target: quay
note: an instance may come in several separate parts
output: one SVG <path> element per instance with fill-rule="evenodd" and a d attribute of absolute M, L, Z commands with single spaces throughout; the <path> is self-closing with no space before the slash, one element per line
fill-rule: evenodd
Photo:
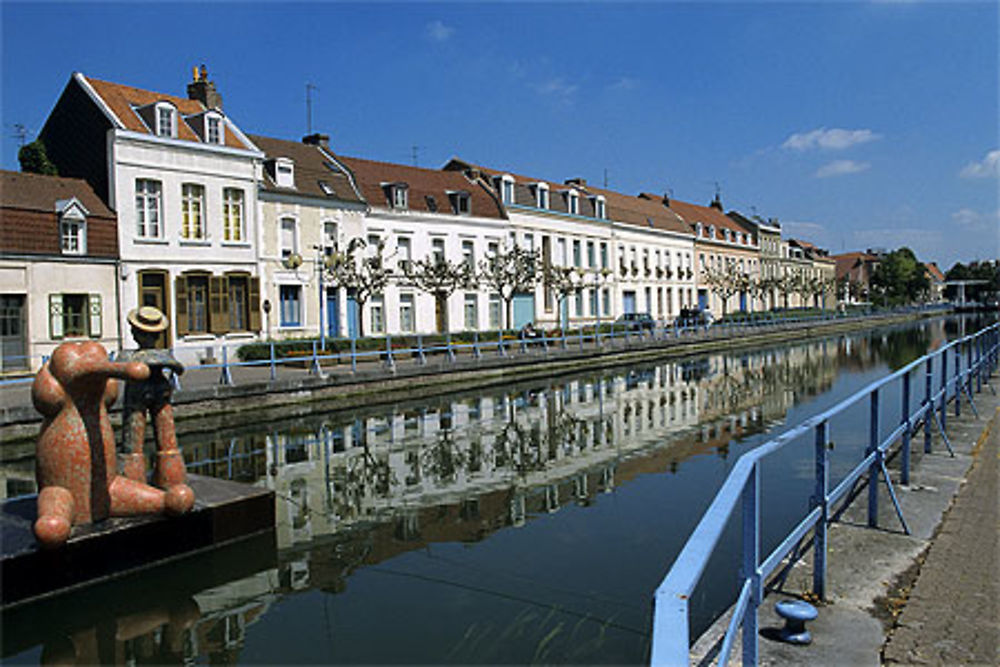
<path fill-rule="evenodd" d="M 664 327 L 649 331 L 504 341 L 502 351 L 496 342 L 433 348 L 416 354 L 411 350 L 393 350 L 390 362 L 383 352 L 360 353 L 344 365 L 334 356 L 267 362 L 215 364 L 189 368 L 173 398 L 179 436 L 185 434 L 185 422 L 198 418 L 198 429 L 217 429 L 242 423 L 303 415 L 319 409 L 345 409 L 486 387 L 518 380 L 546 377 L 649 360 L 794 341 L 820 336 L 861 330 L 946 314 L 939 309 L 915 309 L 860 316 L 779 320 L 748 325 L 717 325 L 708 329 Z M 41 418 L 31 405 L 29 380 L 0 382 L 0 446 L 7 458 L 30 455 Z M 112 422 L 117 424 L 121 408 L 112 410 Z"/>
<path fill-rule="evenodd" d="M 778 574 L 764 585 L 765 597 L 758 610 L 759 644 L 758 665 L 1000 664 L 1000 445 L 1000 377 L 994 368 L 979 391 L 961 395 L 960 415 L 953 411 L 955 400 L 948 402 L 947 436 L 953 456 L 936 428 L 930 452 L 914 445 L 909 480 L 903 480 L 898 449 L 888 466 L 909 535 L 904 531 L 885 484 L 880 483 L 877 526 L 873 528 L 863 499 L 868 484 L 854 490 L 854 498 L 829 525 L 824 600 L 814 595 L 814 559 L 804 556 L 792 563 L 786 558 L 777 570 Z M 808 625 L 813 637 L 810 645 L 802 646 L 780 642 L 777 635 L 784 623 L 774 610 L 777 601 L 802 598 L 815 604 L 820 614 Z M 733 607 L 696 640 L 690 652 L 690 664 L 706 665 L 718 662 L 726 631 L 733 616 Z M 736 634 L 727 664 L 743 664 L 742 638 Z"/>

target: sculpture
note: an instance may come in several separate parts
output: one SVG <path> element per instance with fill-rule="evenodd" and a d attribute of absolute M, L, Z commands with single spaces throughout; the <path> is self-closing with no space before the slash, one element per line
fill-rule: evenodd
<path fill-rule="evenodd" d="M 194 505 L 194 493 L 184 482 L 184 467 L 173 435 L 172 416 L 169 433 L 174 447 L 162 449 L 158 480 L 166 489 L 160 489 L 148 484 L 144 480 L 118 474 L 114 436 L 107 409 L 116 400 L 118 393 L 116 378 L 145 384 L 152 376 L 152 368 L 140 360 L 112 363 L 102 346 L 95 342 L 68 342 L 60 345 L 36 376 L 32 389 L 33 404 L 44 416 L 36 450 L 36 477 L 39 489 L 37 519 L 34 525 L 35 535 L 44 548 L 58 546 L 67 540 L 73 525 L 97 522 L 107 518 L 161 513 L 182 514 Z"/>

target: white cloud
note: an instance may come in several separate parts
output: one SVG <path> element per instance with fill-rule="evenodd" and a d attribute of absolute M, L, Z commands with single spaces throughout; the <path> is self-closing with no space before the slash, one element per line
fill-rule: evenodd
<path fill-rule="evenodd" d="M 454 33 L 454 28 L 446 25 L 440 20 L 434 20 L 427 24 L 425 31 L 426 37 L 430 40 L 436 42 L 443 42 L 448 40 Z"/>
<path fill-rule="evenodd" d="M 992 224 L 994 233 L 1000 238 L 998 226 L 1000 226 L 1000 210 L 990 213 L 983 214 L 978 211 L 964 207 L 952 213 L 950 217 L 953 223 L 963 228 L 968 232 L 988 232 Z"/>
<path fill-rule="evenodd" d="M 977 212 L 968 208 L 963 208 L 957 211 L 956 211 L 951 214 L 951 220 L 957 225 L 965 227 L 975 227 L 981 222 L 982 216 Z"/>
<path fill-rule="evenodd" d="M 534 86 L 535 90 L 540 94 L 566 100 L 572 97 L 579 89 L 579 85 L 567 83 L 562 77 L 555 77 Z"/>
<path fill-rule="evenodd" d="M 1000 150 L 994 150 L 987 153 L 983 160 L 967 164 L 961 171 L 959 175 L 963 178 L 988 178 L 1000 176 Z"/>
<path fill-rule="evenodd" d="M 815 178 L 826 178 L 840 176 L 864 171 L 870 168 L 870 163 L 850 160 L 835 160 L 819 168 L 815 174 Z"/>
<path fill-rule="evenodd" d="M 621 77 L 607 87 L 611 91 L 627 91 L 636 89 L 639 84 L 639 80 L 631 77 Z"/>
<path fill-rule="evenodd" d="M 835 128 L 828 129 L 824 127 L 807 132 L 793 134 L 782 144 L 782 148 L 800 151 L 816 149 L 829 150 L 842 150 L 857 145 L 866 143 L 880 139 L 880 135 L 869 129 L 863 129 L 851 130 Z"/>

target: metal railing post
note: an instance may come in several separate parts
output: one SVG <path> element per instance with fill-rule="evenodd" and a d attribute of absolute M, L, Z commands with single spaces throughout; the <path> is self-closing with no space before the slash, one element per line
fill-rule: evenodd
<path fill-rule="evenodd" d="M 417 337 L 418 355 L 418 363 L 421 365 L 426 365 L 426 359 L 423 346 L 422 339 L 422 335 L 418 333 Z"/>
<path fill-rule="evenodd" d="M 751 580 L 751 593 L 742 624 L 742 640 L 743 664 L 750 667 L 758 664 L 758 626 L 757 611 L 762 595 L 760 577 L 758 572 L 759 554 L 760 497 L 759 490 L 759 464 L 755 462 L 742 493 L 742 567 L 741 578 Z"/>
<path fill-rule="evenodd" d="M 392 352 L 391 337 L 388 333 L 386 336 L 386 343 L 387 365 L 389 369 L 394 373 L 396 369 L 395 361 Z"/>
<path fill-rule="evenodd" d="M 925 387 L 925 395 L 923 403 L 924 407 L 924 453 L 931 453 L 932 449 L 931 440 L 931 424 L 934 414 L 934 407 L 932 397 L 933 355 L 928 355 L 926 362 Z"/>
<path fill-rule="evenodd" d="M 947 412 L 946 407 L 947 403 L 948 371 L 948 350 L 946 349 L 941 352 L 941 379 L 940 384 L 941 388 L 940 419 L 940 427 L 943 432 L 947 428 Z"/>
<path fill-rule="evenodd" d="M 234 384 L 228 361 L 228 347 L 225 345 L 222 346 L 222 353 L 223 360 L 219 383 L 221 384 L 230 386 Z"/>
<path fill-rule="evenodd" d="M 351 337 L 351 372 L 356 374 L 357 368 L 357 351 L 356 338 Z"/>
<path fill-rule="evenodd" d="M 276 363 L 276 354 L 275 345 L 272 340 L 269 344 L 269 352 L 270 356 L 269 361 L 270 375 L 270 379 L 273 383 L 277 378 Z"/>
<path fill-rule="evenodd" d="M 876 459 L 869 465 L 868 484 L 868 527 L 877 527 L 878 513 L 878 478 L 882 456 L 879 446 L 879 433 L 880 429 L 879 416 L 879 389 L 875 388 L 870 395 L 870 436 L 866 456 L 874 453 Z"/>
<path fill-rule="evenodd" d="M 473 332 L 473 354 L 475 359 L 481 359 L 481 352 L 479 346 L 479 339 L 478 330 Z"/>
<path fill-rule="evenodd" d="M 814 529 L 813 593 L 821 600 L 825 599 L 825 587 L 827 564 L 828 524 L 828 488 L 829 484 L 828 461 L 829 421 L 825 420 L 815 427 L 815 476 L 814 501 L 821 510 L 821 514 Z"/>
<path fill-rule="evenodd" d="M 962 360 L 961 347 L 961 343 L 955 345 L 955 374 L 954 378 L 955 390 L 955 416 L 957 417 L 961 416 L 961 401 L 962 381 L 961 364 Z"/>
<path fill-rule="evenodd" d="M 456 358 L 452 343 L 451 335 L 450 331 L 446 333 L 446 351 L 449 362 L 454 362 Z"/>
<path fill-rule="evenodd" d="M 910 373 L 908 370 L 902 377 L 902 401 L 901 424 L 905 427 L 902 435 L 901 454 L 901 474 L 900 483 L 904 485 L 909 485 L 910 469 L 911 424 L 910 419 L 910 404 L 911 382 Z"/>
<path fill-rule="evenodd" d="M 317 375 L 321 374 L 317 353 L 317 342 L 313 340 L 312 345 L 312 353 L 309 373 Z"/>

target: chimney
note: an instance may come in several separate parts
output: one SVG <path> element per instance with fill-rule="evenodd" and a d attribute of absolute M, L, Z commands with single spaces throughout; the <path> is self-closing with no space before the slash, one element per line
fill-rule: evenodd
<path fill-rule="evenodd" d="M 586 178 L 578 177 L 576 178 L 567 179 L 563 184 L 570 186 L 585 187 L 587 184 Z"/>
<path fill-rule="evenodd" d="M 214 82 L 208 81 L 207 68 L 203 63 L 200 68 L 194 68 L 193 73 L 193 81 L 187 85 L 187 94 L 189 99 L 198 101 L 208 108 L 222 109 L 222 96 L 217 91 Z"/>
<path fill-rule="evenodd" d="M 723 208 L 719 194 L 717 193 L 710 204 L 710 207 L 716 209 L 721 212 L 723 211 Z"/>
<path fill-rule="evenodd" d="M 669 207 L 670 203 L 670 192 L 668 191 L 663 193 L 662 202 L 665 206 Z"/>
<path fill-rule="evenodd" d="M 329 135 L 318 133 L 313 133 L 302 138 L 302 143 L 309 145 L 317 146 L 329 150 Z"/>

